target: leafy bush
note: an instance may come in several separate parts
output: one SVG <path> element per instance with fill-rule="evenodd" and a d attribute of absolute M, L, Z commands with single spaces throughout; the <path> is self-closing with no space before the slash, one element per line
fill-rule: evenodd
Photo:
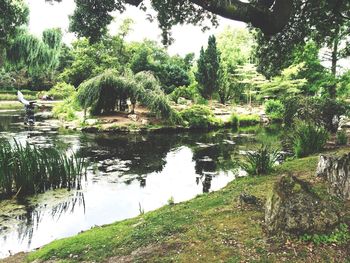
<path fill-rule="evenodd" d="M 75 94 L 67 98 L 62 102 L 55 104 L 52 110 L 53 115 L 55 118 L 62 119 L 67 121 L 71 121 L 77 119 L 76 111 L 81 111 L 82 109 L 78 103 L 77 101 L 76 94 Z"/>
<path fill-rule="evenodd" d="M 51 89 L 47 92 L 47 95 L 52 96 L 54 99 L 59 100 L 67 98 L 76 92 L 76 91 L 73 85 L 68 84 L 64 82 L 59 82 Z"/>
<path fill-rule="evenodd" d="M 222 123 L 217 119 L 215 117 L 213 113 L 208 107 L 201 105 L 193 105 L 193 106 L 180 112 L 180 115 L 187 125 L 194 128 L 208 128 L 211 126 L 220 126 Z"/>
<path fill-rule="evenodd" d="M 247 154 L 245 157 L 245 162 L 242 163 L 242 168 L 250 175 L 261 175 L 268 174 L 273 168 L 277 160 L 278 156 L 278 152 L 275 150 L 271 150 L 268 146 L 262 145 L 261 146 L 257 151 L 251 152 L 247 152 Z"/>
<path fill-rule="evenodd" d="M 175 102 L 178 103 L 179 98 L 181 97 L 189 100 L 193 100 L 194 98 L 195 92 L 193 88 L 189 87 L 182 86 L 180 87 L 174 89 L 174 90 L 169 96 L 170 99 Z"/>
<path fill-rule="evenodd" d="M 277 100 L 268 100 L 265 104 L 265 111 L 268 117 L 269 117 L 274 120 L 275 119 L 282 119 L 284 114 L 284 106 L 281 101 Z"/>
<path fill-rule="evenodd" d="M 321 151 L 324 147 L 329 137 L 329 132 L 321 126 L 317 126 L 310 122 L 298 121 L 294 127 L 292 133 L 292 138 L 291 136 L 292 142 L 293 150 L 296 157 L 304 157 L 317 152 Z"/>
<path fill-rule="evenodd" d="M 350 235 L 349 228 L 346 224 L 342 223 L 343 224 L 340 224 L 338 228 L 334 230 L 331 234 L 316 234 L 310 235 L 306 234 L 300 237 L 301 240 L 305 242 L 311 242 L 317 244 L 315 245 L 326 244 L 336 244 L 340 245 L 348 243 L 350 240 Z"/>
<path fill-rule="evenodd" d="M 331 99 L 329 98 L 323 98 L 309 97 L 295 96 L 293 97 L 287 97 L 282 100 L 285 110 L 283 116 L 283 121 L 287 126 L 291 126 L 297 119 L 308 122 L 313 122 L 319 126 L 324 126 L 328 131 L 333 132 L 337 131 L 338 126 L 338 122 L 334 120 L 345 114 L 348 110 L 348 106 L 345 102 Z"/>
<path fill-rule="evenodd" d="M 339 131 L 338 131 L 336 135 L 336 141 L 337 145 L 346 145 L 348 140 L 348 138 L 346 132 L 343 130 Z"/>

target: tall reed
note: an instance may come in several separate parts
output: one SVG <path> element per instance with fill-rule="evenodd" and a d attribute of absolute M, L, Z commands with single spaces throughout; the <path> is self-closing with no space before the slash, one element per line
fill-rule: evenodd
<path fill-rule="evenodd" d="M 29 145 L 30 144 L 22 145 L 16 141 L 12 144 L 7 141 L 0 143 L 0 195 L 10 197 L 14 195 L 19 196 L 23 196 L 40 193 L 44 192 L 51 189 L 64 188 L 80 188 L 82 176 L 85 169 L 85 163 L 84 159 L 78 158 L 74 153 L 70 156 L 53 148 L 44 149 Z"/>

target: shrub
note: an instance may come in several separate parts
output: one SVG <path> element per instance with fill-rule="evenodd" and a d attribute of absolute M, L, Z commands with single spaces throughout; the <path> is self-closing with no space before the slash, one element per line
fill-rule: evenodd
<path fill-rule="evenodd" d="M 175 89 L 170 95 L 169 93 L 169 98 L 176 103 L 178 103 L 179 98 L 181 97 L 189 100 L 193 100 L 194 98 L 195 92 L 193 88 L 189 87 L 182 86 L 182 87 L 175 88 Z"/>
<path fill-rule="evenodd" d="M 284 106 L 281 101 L 277 100 L 268 100 L 265 104 L 265 111 L 268 117 L 269 117 L 273 120 L 279 120 L 283 118 L 284 112 Z"/>
<path fill-rule="evenodd" d="M 272 150 L 268 147 L 264 145 L 260 145 L 262 146 L 256 151 L 252 152 L 248 152 L 246 156 L 245 157 L 245 162 L 242 163 L 242 168 L 250 175 L 261 175 L 268 174 L 273 168 L 276 162 L 278 157 L 278 153 L 276 150 Z"/>
<path fill-rule="evenodd" d="M 62 102 L 55 104 L 52 110 L 53 115 L 55 118 L 62 119 L 67 121 L 71 121 L 77 118 L 76 113 L 77 111 L 81 111 L 82 110 L 78 103 L 76 98 L 76 94 L 75 94 L 67 98 Z"/>
<path fill-rule="evenodd" d="M 305 97 L 299 96 L 292 97 L 287 97 L 282 100 L 285 110 L 283 116 L 283 121 L 287 126 L 291 126 L 297 119 L 308 122 L 313 122 L 319 126 L 324 126 L 328 131 L 333 132 L 337 131 L 338 126 L 338 122 L 334 120 L 345 114 L 348 110 L 348 107 L 346 103 L 342 101 L 335 100 L 328 98 Z"/>
<path fill-rule="evenodd" d="M 346 132 L 343 130 L 339 131 L 338 131 L 336 135 L 336 141 L 337 145 L 346 145 L 348 140 L 348 138 Z"/>
<path fill-rule="evenodd" d="M 201 105 L 193 105 L 193 106 L 180 112 L 180 115 L 185 122 L 186 122 L 188 126 L 195 128 L 208 128 L 211 126 L 220 126 L 222 123 L 217 119 L 215 117 L 213 113 L 208 107 Z"/>
<path fill-rule="evenodd" d="M 300 121 L 296 123 L 292 132 L 292 138 L 291 136 L 292 142 L 293 150 L 296 157 L 304 157 L 317 152 L 321 151 L 324 147 L 329 137 L 327 130 L 320 126 L 317 126 L 310 122 L 306 122 Z"/>
<path fill-rule="evenodd" d="M 59 100 L 67 98 L 76 92 L 76 91 L 73 85 L 68 84 L 64 82 L 59 82 L 52 88 L 47 92 L 47 95 L 52 96 L 54 99 Z"/>

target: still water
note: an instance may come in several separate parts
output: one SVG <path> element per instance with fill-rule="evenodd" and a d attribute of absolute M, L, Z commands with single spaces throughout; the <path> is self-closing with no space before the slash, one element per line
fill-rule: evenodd
<path fill-rule="evenodd" d="M 88 171 L 81 190 L 56 190 L 23 200 L 12 200 L 0 201 L 0 259 L 13 253 L 35 249 L 57 239 L 74 235 L 95 226 L 111 223 L 120 220 L 137 216 L 142 212 L 153 210 L 167 204 L 169 200 L 174 200 L 175 203 L 191 199 L 197 195 L 218 190 L 237 177 L 246 175 L 238 166 L 237 162 L 246 151 L 254 150 L 261 142 L 269 142 L 278 147 L 279 127 L 263 128 L 259 127 L 235 131 L 225 129 L 206 133 L 197 132 L 176 134 L 168 134 L 90 135 L 77 132 L 70 132 L 59 130 L 43 123 L 28 131 L 20 124 L 22 117 L 20 112 L 3 110 L 0 114 L 0 139 L 15 139 L 23 144 L 27 142 L 43 147 L 52 146 L 70 152 L 74 152 L 88 160 Z"/>

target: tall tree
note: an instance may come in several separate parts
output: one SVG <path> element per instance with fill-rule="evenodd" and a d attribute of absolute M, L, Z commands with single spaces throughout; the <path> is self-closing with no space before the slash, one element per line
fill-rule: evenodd
<path fill-rule="evenodd" d="M 18 27 L 27 23 L 28 22 L 29 10 L 24 0 L 0 0 L 0 8 L 1 12 L 0 19 L 0 67 L 3 66 L 4 61 L 5 49 L 7 48 L 11 41 L 15 36 L 17 32 Z"/>
<path fill-rule="evenodd" d="M 211 35 L 208 40 L 208 46 L 206 50 L 202 48 L 200 52 L 200 57 L 198 61 L 198 70 L 196 74 L 196 79 L 199 85 L 199 90 L 202 96 L 207 99 L 211 99 L 214 92 L 218 90 L 219 73 L 220 63 L 220 56 L 217 48 L 215 36 Z"/>

